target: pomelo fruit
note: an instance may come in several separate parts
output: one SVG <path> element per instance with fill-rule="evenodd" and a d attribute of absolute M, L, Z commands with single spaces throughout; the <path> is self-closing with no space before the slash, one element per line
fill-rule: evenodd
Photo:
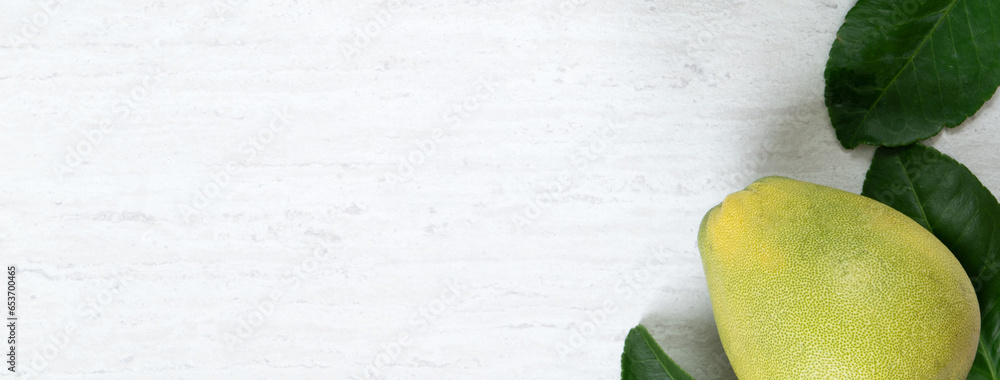
<path fill-rule="evenodd" d="M 965 380 L 975 356 L 980 330 L 979 307 L 971 281 L 953 254 L 931 233 L 905 215 L 875 200 L 837 189 L 781 177 L 766 177 L 731 195 L 707 213 L 700 227 L 698 241 L 714 314 L 723 346 L 740 380 L 826 379 L 903 380 Z"/>

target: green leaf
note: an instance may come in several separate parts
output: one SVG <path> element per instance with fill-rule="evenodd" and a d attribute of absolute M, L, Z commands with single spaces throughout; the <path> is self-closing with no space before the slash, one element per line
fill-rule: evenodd
<path fill-rule="evenodd" d="M 930 147 L 918 144 L 899 148 L 878 148 L 864 184 L 862 194 L 884 203 L 909 216 L 929 230 L 950 249 L 967 272 L 977 293 L 982 320 L 979 350 L 968 379 L 981 380 L 1000 380 L 1000 203 L 964 165 Z"/>
<path fill-rule="evenodd" d="M 860 143 L 888 146 L 906 145 L 935 135 L 944 127 L 955 127 L 976 112 L 990 98 L 1000 84 L 1000 4 L 994 0 L 859 0 L 849 12 L 833 43 L 825 72 L 826 86 L 826 104 L 838 138 L 845 148 L 854 148 Z"/>
<path fill-rule="evenodd" d="M 639 324 L 631 330 L 626 338 L 622 360 L 622 380 L 693 380 L 693 378 L 668 357 L 643 325 Z"/>
<path fill-rule="evenodd" d="M 967 380 L 1000 380 L 1000 332 L 1000 289 L 994 280 L 982 290 L 979 300 L 982 317 L 982 331 L 977 356 Z"/>

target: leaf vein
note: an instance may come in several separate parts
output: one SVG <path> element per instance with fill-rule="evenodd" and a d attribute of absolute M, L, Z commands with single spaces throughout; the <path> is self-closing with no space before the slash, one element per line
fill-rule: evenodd
<path fill-rule="evenodd" d="M 950 15 L 954 8 L 960 0 L 955 0 L 946 10 L 943 15 L 931 29 L 927 36 L 922 40 L 920 44 L 909 57 L 904 65 L 887 84 L 886 87 L 894 86 L 900 75 L 904 72 L 906 67 L 912 64 L 914 59 L 922 50 L 925 44 L 934 36 L 938 29 L 945 20 L 949 20 Z M 876 109 L 887 91 L 882 91 L 877 98 L 868 109 L 866 113 L 858 123 L 856 127 L 854 135 L 851 140 L 854 143 L 858 143 L 857 138 L 858 134 L 867 120 L 872 110 Z M 949 21 L 949 31 L 951 30 Z M 953 34 L 951 39 L 954 40 Z"/>
<path fill-rule="evenodd" d="M 932 227 L 930 224 L 923 206 L 920 201 L 911 178 L 906 172 L 906 168 L 901 156 L 897 154 L 896 157 L 899 163 L 903 173 L 903 177 L 907 180 L 908 187 L 913 195 L 919 211 L 924 221 L 926 227 L 930 232 L 934 232 Z"/>

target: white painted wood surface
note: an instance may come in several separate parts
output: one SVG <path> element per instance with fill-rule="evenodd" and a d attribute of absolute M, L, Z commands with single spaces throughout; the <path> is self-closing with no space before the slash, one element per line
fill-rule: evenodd
<path fill-rule="evenodd" d="M 712 205 L 760 176 L 778 174 L 859 192 L 873 149 L 843 150 L 835 140 L 822 100 L 822 74 L 830 44 L 851 2 L 844 0 L 794 1 L 467 1 L 363 3 L 324 0 L 106 1 L 10 0 L 0 10 L 0 127 L 3 131 L 0 179 L 0 264 L 19 266 L 19 376 L 26 378 L 93 379 L 283 378 L 297 379 L 617 379 L 624 333 L 644 321 L 670 355 L 699 380 L 735 379 L 718 342 L 695 241 L 699 219 Z M 1000 193 L 1000 112 L 992 101 L 973 120 L 930 141 L 971 168 L 994 193 Z"/>

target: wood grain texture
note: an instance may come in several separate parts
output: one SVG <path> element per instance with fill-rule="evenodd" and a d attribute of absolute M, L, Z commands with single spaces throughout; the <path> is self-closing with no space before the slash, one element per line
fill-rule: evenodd
<path fill-rule="evenodd" d="M 17 265 L 21 273 L 21 371 L 26 377 L 78 379 L 173 378 L 608 379 L 618 377 L 622 345 L 628 329 L 643 321 L 670 356 L 698 380 L 734 379 L 718 341 L 696 244 L 697 223 L 709 208 L 761 176 L 776 174 L 859 192 L 873 150 L 844 151 L 836 141 L 822 101 L 822 74 L 829 46 L 851 2 L 836 0 L 799 3 L 716 0 L 699 2 L 479 1 L 356 3 L 343 1 L 63 2 L 19 0 L 0 15 L 0 160 L 0 265 Z M 987 187 L 1000 192 L 996 146 L 1000 114 L 990 101 L 974 119 L 930 142 L 976 172 Z"/>

